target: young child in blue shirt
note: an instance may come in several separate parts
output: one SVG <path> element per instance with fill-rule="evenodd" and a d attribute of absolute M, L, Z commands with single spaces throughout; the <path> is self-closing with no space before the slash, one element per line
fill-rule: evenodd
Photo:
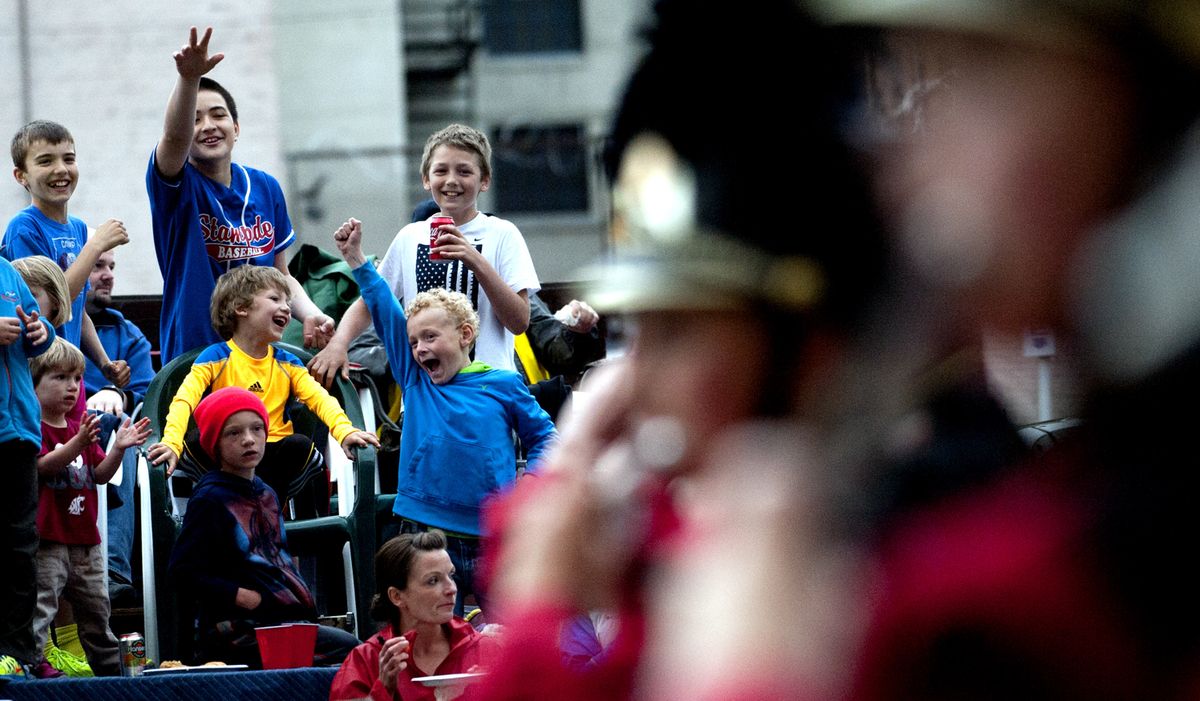
<path fill-rule="evenodd" d="M 0 676 L 23 672 L 20 663 L 31 664 L 42 656 L 34 641 L 33 620 L 37 597 L 36 576 L 38 486 L 36 460 L 41 443 L 40 406 L 35 393 L 27 360 L 46 351 L 55 337 L 53 327 L 39 318 L 38 304 L 22 278 L 6 260 L 0 258 L 0 361 L 6 381 L 0 383 L 0 454 L 6 457 L 0 471 L 4 484 L 0 496 L 0 561 L 5 569 L 0 584 Z"/>
<path fill-rule="evenodd" d="M 437 289 L 418 294 L 409 302 L 407 317 L 387 284 L 361 253 L 361 223 L 351 218 L 335 232 L 335 245 L 353 272 L 376 329 L 384 343 L 393 376 L 404 394 L 405 414 L 401 440 L 397 496 L 393 510 L 400 533 L 436 527 L 446 532 L 459 586 L 455 610 L 461 613 L 465 595 L 473 592 L 481 603 L 482 595 L 474 580 L 474 566 L 479 553 L 481 503 L 489 496 L 514 484 L 517 476 L 512 434 L 515 430 L 527 452 L 528 472 L 532 472 L 557 434 L 549 417 L 537 404 L 517 372 L 494 369 L 469 357 L 478 329 L 478 316 L 464 294 Z"/>
<path fill-rule="evenodd" d="M 0 255 L 10 261 L 25 257 L 39 255 L 47 257 L 64 272 L 69 292 L 70 314 L 57 332 L 65 340 L 82 349 L 102 370 L 108 380 L 119 387 L 128 382 L 129 372 L 125 362 L 110 360 L 84 310 L 88 278 L 99 256 L 106 251 L 128 242 L 128 235 L 122 223 L 111 219 L 102 224 L 89 239 L 87 226 L 82 220 L 68 215 L 68 203 L 78 183 L 79 175 L 73 137 L 63 125 L 49 121 L 33 121 L 20 128 L 12 139 L 11 148 L 15 180 L 30 194 L 31 204 L 12 218 L 8 224 L 0 248 Z M 80 407 L 73 415 L 81 414 L 84 399 L 81 392 Z"/>

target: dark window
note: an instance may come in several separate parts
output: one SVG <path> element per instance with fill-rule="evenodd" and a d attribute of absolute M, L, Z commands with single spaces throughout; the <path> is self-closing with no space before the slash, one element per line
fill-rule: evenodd
<path fill-rule="evenodd" d="M 585 212 L 589 210 L 587 152 L 584 130 L 581 125 L 555 125 L 551 126 L 526 126 L 497 129 L 493 135 L 493 193 L 497 210 L 502 214 L 509 212 Z"/>
<path fill-rule="evenodd" d="M 579 52 L 582 48 L 582 34 L 579 0 L 483 0 L 483 44 L 489 52 L 495 54 L 542 53 L 550 52 Z"/>

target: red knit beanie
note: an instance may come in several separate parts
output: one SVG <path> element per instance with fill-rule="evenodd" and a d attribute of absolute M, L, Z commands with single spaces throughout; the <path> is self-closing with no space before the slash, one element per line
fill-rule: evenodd
<path fill-rule="evenodd" d="M 217 459 L 215 450 L 222 428 L 229 417 L 240 411 L 253 411 L 261 417 L 265 426 L 269 427 L 269 419 L 265 406 L 257 396 L 246 389 L 231 386 L 220 389 L 210 394 L 201 401 L 194 411 L 193 416 L 199 432 L 201 448 L 213 458 Z"/>

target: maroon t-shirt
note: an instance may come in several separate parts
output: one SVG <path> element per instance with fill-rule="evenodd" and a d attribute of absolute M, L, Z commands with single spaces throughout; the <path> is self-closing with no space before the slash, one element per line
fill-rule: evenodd
<path fill-rule="evenodd" d="M 40 479 L 37 524 L 41 540 L 72 545 L 95 545 L 101 543 L 97 526 L 98 506 L 94 469 L 105 458 L 105 453 L 96 443 L 87 446 L 75 459 L 52 478 Z M 42 447 L 39 455 L 44 455 L 69 441 L 78 433 L 80 422 L 76 419 L 67 418 L 67 427 L 55 427 L 42 422 Z"/>

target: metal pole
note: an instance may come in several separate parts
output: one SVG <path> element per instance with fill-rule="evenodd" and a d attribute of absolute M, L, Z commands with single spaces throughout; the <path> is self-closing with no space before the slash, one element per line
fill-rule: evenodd
<path fill-rule="evenodd" d="M 32 121 L 32 90 L 31 63 L 29 41 L 28 7 L 27 0 L 18 0 L 17 9 L 17 25 L 18 59 L 20 67 L 21 104 L 22 125 Z"/>
<path fill-rule="evenodd" d="M 1051 358 L 1043 357 L 1038 359 L 1038 421 L 1048 421 L 1055 418 L 1052 413 L 1051 370 Z"/>

